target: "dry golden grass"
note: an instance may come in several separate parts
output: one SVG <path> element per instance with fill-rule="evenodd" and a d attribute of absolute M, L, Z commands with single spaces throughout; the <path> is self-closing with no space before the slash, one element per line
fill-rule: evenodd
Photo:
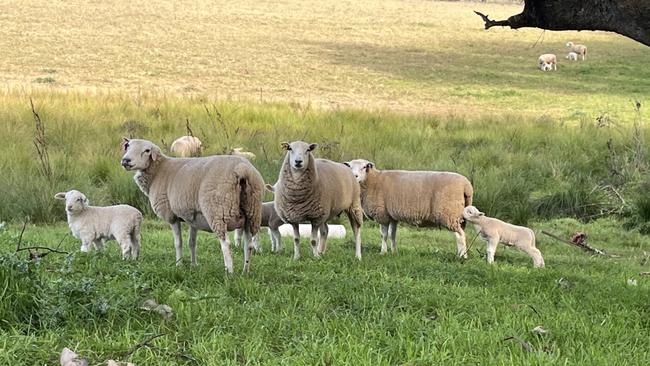
<path fill-rule="evenodd" d="M 596 32 L 546 32 L 536 47 L 532 47 L 541 34 L 540 30 L 483 29 L 481 20 L 471 11 L 477 9 L 499 19 L 519 12 L 521 6 L 423 1 L 326 0 L 312 1 L 199 0 L 181 4 L 176 1 L 18 1 L 0 2 L 0 81 L 11 91 L 45 87 L 58 91 L 76 90 L 120 92 L 150 92 L 184 95 L 203 95 L 215 98 L 295 102 L 335 108 L 345 107 L 440 113 L 500 113 L 505 110 L 566 116 L 584 113 L 623 113 L 630 108 L 632 99 L 647 96 L 650 86 L 648 74 L 638 69 L 650 59 L 650 49 L 615 34 Z M 564 57 L 566 40 L 576 40 L 590 45 L 589 62 L 568 64 L 562 57 L 558 73 L 542 73 L 535 69 L 537 55 L 553 51 Z"/>

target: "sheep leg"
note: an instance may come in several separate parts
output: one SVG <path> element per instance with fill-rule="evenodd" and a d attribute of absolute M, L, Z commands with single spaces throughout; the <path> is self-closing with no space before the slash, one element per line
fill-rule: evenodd
<path fill-rule="evenodd" d="M 318 241 L 319 240 L 318 235 L 319 230 L 319 226 L 312 222 L 311 227 L 311 236 L 310 243 L 312 248 L 313 256 L 316 258 L 320 258 L 320 253 Z"/>
<path fill-rule="evenodd" d="M 133 245 L 132 241 L 131 240 L 131 236 L 127 234 L 122 237 L 118 238 L 117 238 L 121 248 L 122 255 L 122 259 L 125 260 L 130 258 L 131 256 Z"/>
<path fill-rule="evenodd" d="M 271 234 L 272 247 L 272 251 L 274 252 L 278 252 L 282 250 L 281 235 L 277 227 L 273 229 L 269 229 Z"/>
<path fill-rule="evenodd" d="M 252 237 L 252 241 L 255 252 L 260 253 L 262 252 L 262 249 L 260 241 L 260 234 L 259 232 L 253 236 Z"/>
<path fill-rule="evenodd" d="M 94 246 L 97 251 L 101 251 L 104 249 L 105 239 L 100 238 L 93 241 Z"/>
<path fill-rule="evenodd" d="M 216 234 L 220 242 L 224 263 L 225 269 L 229 274 L 233 274 L 233 264 L 231 251 L 229 242 L 227 239 L 227 231 L 222 231 Z"/>
<path fill-rule="evenodd" d="M 329 228 L 327 224 L 328 223 L 325 223 L 321 225 L 319 229 L 320 233 L 319 242 L 319 252 L 320 254 L 324 254 L 327 249 L 327 243 Z"/>
<path fill-rule="evenodd" d="M 397 248 L 396 239 L 396 235 L 398 222 L 396 221 L 391 221 L 389 225 L 389 232 L 391 240 L 391 252 L 395 254 L 398 252 Z"/>
<path fill-rule="evenodd" d="M 498 238 L 494 237 L 490 237 L 488 238 L 487 249 L 487 263 L 491 264 L 494 262 L 494 258 L 497 246 L 499 241 Z"/>
<path fill-rule="evenodd" d="M 462 258 L 467 259 L 468 257 L 466 246 L 466 237 L 464 232 L 460 227 L 457 232 L 456 230 L 454 233 L 457 245 L 457 253 L 458 257 Z"/>
<path fill-rule="evenodd" d="M 387 253 L 387 245 L 386 241 L 389 231 L 389 225 L 381 224 L 380 225 L 381 245 L 381 253 L 382 255 Z"/>
<path fill-rule="evenodd" d="M 545 265 L 544 260 L 540 251 L 535 246 L 531 245 L 517 245 L 517 247 L 526 253 L 533 259 L 533 263 L 535 268 L 544 268 Z"/>
<path fill-rule="evenodd" d="M 197 237 L 198 229 L 192 226 L 190 226 L 189 230 L 189 234 L 188 245 L 190 250 L 191 258 L 191 264 L 193 265 L 197 265 L 196 246 L 196 241 Z"/>
<path fill-rule="evenodd" d="M 90 250 L 90 246 L 94 241 L 87 239 L 82 239 L 82 243 L 80 249 L 81 252 L 89 252 Z"/>
<path fill-rule="evenodd" d="M 234 238 L 234 243 L 235 247 L 239 248 L 240 247 L 242 243 L 243 229 L 235 229 Z"/>
<path fill-rule="evenodd" d="M 132 243 L 132 246 L 133 244 L 131 255 L 133 259 L 138 259 L 140 251 L 141 237 L 140 232 L 140 228 L 141 227 L 137 226 L 136 227 L 135 226 L 130 234 Z"/>
<path fill-rule="evenodd" d="M 292 224 L 293 229 L 294 241 L 294 255 L 293 259 L 296 260 L 300 259 L 300 235 L 299 228 L 298 224 Z"/>
<path fill-rule="evenodd" d="M 181 265 L 182 255 L 182 243 L 181 222 L 179 221 L 170 224 L 173 233 L 175 250 L 176 258 L 176 265 L 179 266 Z"/>
<path fill-rule="evenodd" d="M 255 248 L 255 244 L 253 240 L 253 237 L 249 229 L 244 229 L 243 233 L 244 251 L 244 266 L 243 273 L 245 274 L 250 272 L 250 264 L 252 256 L 253 251 Z"/>

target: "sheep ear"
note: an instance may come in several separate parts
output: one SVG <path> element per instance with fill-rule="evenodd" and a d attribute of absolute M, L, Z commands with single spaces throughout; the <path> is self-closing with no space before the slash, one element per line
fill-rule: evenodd
<path fill-rule="evenodd" d="M 275 189 L 273 185 L 267 183 L 265 186 L 265 187 L 269 192 L 273 192 L 274 194 L 275 190 Z"/>
<path fill-rule="evenodd" d="M 65 200 L 65 198 L 66 192 L 59 192 L 54 195 L 54 198 L 58 200 Z"/>
<path fill-rule="evenodd" d="M 289 149 L 289 143 L 287 142 L 283 142 L 280 144 L 283 150 L 285 150 L 285 151 Z"/>
<path fill-rule="evenodd" d="M 485 214 L 484 213 L 479 211 L 478 214 L 478 216 L 484 216 Z"/>
<path fill-rule="evenodd" d="M 351 168 L 350 164 L 348 163 L 350 162 L 344 162 L 341 164 L 343 164 L 348 167 Z"/>
<path fill-rule="evenodd" d="M 157 161 L 160 157 L 161 156 L 161 152 L 159 148 L 155 147 L 152 147 L 150 156 L 153 161 Z"/>
<path fill-rule="evenodd" d="M 366 171 L 368 171 L 374 167 L 374 164 L 372 162 L 368 162 L 370 163 L 367 163 L 365 169 L 366 167 Z"/>
<path fill-rule="evenodd" d="M 124 137 L 122 138 L 121 147 L 123 151 L 126 151 L 128 149 L 130 140 L 128 138 Z"/>
<path fill-rule="evenodd" d="M 309 145 L 308 151 L 312 151 L 316 149 L 318 146 L 318 144 L 314 143 L 313 143 Z"/>

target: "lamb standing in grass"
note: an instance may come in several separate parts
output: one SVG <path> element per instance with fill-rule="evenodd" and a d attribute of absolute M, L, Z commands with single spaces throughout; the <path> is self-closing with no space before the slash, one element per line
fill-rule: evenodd
<path fill-rule="evenodd" d="M 573 52 L 569 52 L 566 57 L 568 60 L 573 61 L 577 61 L 578 56 L 577 53 Z"/>
<path fill-rule="evenodd" d="M 487 241 L 487 263 L 493 263 L 495 253 L 498 243 L 514 246 L 526 252 L 533 260 L 534 267 L 539 268 L 543 268 L 545 264 L 541 252 L 535 247 L 535 235 L 533 231 L 526 227 L 518 226 L 507 223 L 495 218 L 487 217 L 474 206 L 469 206 L 464 209 L 463 214 L 464 218 L 473 224 L 481 238 Z"/>
<path fill-rule="evenodd" d="M 225 267 L 228 273 L 233 273 L 232 257 L 226 231 L 244 228 L 244 273 L 249 271 L 252 249 L 252 236 L 259 232 L 264 183 L 260 174 L 247 159 L 235 156 L 213 156 L 197 158 L 171 158 L 164 155 L 158 146 L 147 140 L 130 140 L 125 138 L 122 145 L 124 153 L 121 164 L 127 171 L 137 170 L 134 179 L 139 187 L 148 197 L 153 211 L 161 218 L 170 224 L 173 231 L 177 265 L 181 263 L 182 251 L 181 221 L 185 221 L 190 227 L 190 236 L 189 245 L 193 264 L 196 264 L 196 232 L 201 230 L 215 233 L 220 241 Z"/>
<path fill-rule="evenodd" d="M 539 68 L 543 71 L 557 70 L 557 58 L 555 54 L 544 54 L 539 56 L 538 61 Z"/>
<path fill-rule="evenodd" d="M 318 257 L 326 251 L 328 231 L 327 222 L 344 211 L 347 215 L 355 238 L 356 252 L 356 257 L 361 260 L 361 243 L 360 230 L 363 220 L 363 213 L 360 201 L 359 186 L 349 169 L 339 163 L 324 159 L 315 159 L 311 153 L 318 145 L 297 141 L 290 143 L 282 143 L 282 147 L 287 152 L 279 174 L 279 178 L 275 186 L 275 209 L 280 218 L 293 226 L 294 236 L 294 259 L 300 259 L 300 242 L 299 223 L 310 222 L 312 226 L 311 237 L 311 245 L 314 256 Z"/>
<path fill-rule="evenodd" d="M 283 222 L 279 217 L 274 207 L 274 202 L 264 202 L 262 206 L 262 212 L 261 227 L 268 227 L 271 240 L 271 251 L 276 252 L 280 251 L 282 246 L 281 241 L 281 235 L 279 229 Z M 243 233 L 241 229 L 237 229 L 235 232 L 235 246 L 240 247 Z M 259 237 L 259 233 L 253 237 L 253 241 L 256 251 L 261 251 L 261 246 Z"/>
<path fill-rule="evenodd" d="M 196 137 L 187 135 L 180 137 L 173 142 L 170 148 L 170 152 L 174 153 L 181 157 L 196 157 L 201 156 L 202 142 Z"/>
<path fill-rule="evenodd" d="M 584 61 L 586 57 L 587 52 L 587 48 L 585 45 L 579 44 L 575 44 L 572 42 L 567 42 L 566 47 L 570 49 L 570 51 L 575 53 L 578 55 L 582 56 L 582 60 Z"/>
<path fill-rule="evenodd" d="M 119 205 L 103 207 L 90 206 L 87 197 L 82 193 L 76 190 L 57 193 L 54 198 L 65 201 L 68 224 L 74 236 L 82 241 L 81 252 L 88 252 L 92 243 L 97 250 L 102 250 L 106 240 L 116 240 L 120 245 L 123 259 L 137 259 L 140 251 L 140 231 L 142 219 L 142 213 L 135 208 L 127 205 Z"/>
<path fill-rule="evenodd" d="M 362 159 L 358 159 L 346 163 L 351 169 L 361 188 L 361 202 L 366 215 L 380 224 L 382 242 L 381 253 L 387 253 L 386 237 L 390 235 L 392 243 L 391 251 L 397 252 L 396 235 L 398 221 L 402 221 L 417 226 L 442 226 L 453 232 L 456 239 L 458 257 L 467 257 L 465 234 L 463 228 L 463 208 L 472 204 L 473 187 L 467 178 L 457 173 L 428 171 L 377 170 L 372 162 Z"/>

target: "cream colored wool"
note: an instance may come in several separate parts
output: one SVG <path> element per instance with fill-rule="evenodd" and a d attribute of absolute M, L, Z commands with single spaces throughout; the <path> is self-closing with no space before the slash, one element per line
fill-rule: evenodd
<path fill-rule="evenodd" d="M 575 53 L 580 56 L 582 56 L 582 57 L 583 62 L 586 58 L 587 51 L 587 47 L 585 45 L 579 44 L 575 44 L 572 42 L 567 42 L 566 46 L 570 51 Z"/>
<path fill-rule="evenodd" d="M 201 156 L 202 142 L 197 137 L 191 136 L 182 136 L 175 140 L 172 144 L 169 151 L 181 157 L 196 157 Z"/>

